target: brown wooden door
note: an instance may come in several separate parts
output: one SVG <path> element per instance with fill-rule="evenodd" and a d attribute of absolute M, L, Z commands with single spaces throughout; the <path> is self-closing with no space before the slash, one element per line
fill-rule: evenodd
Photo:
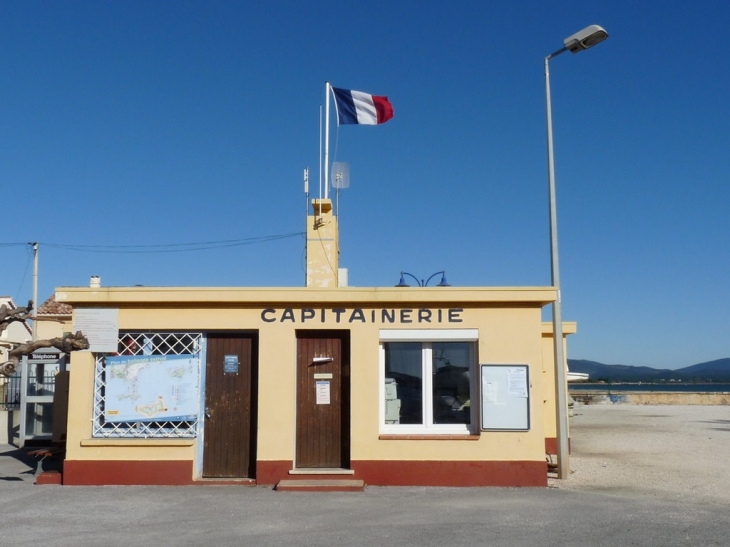
<path fill-rule="evenodd" d="M 298 331 L 297 336 L 297 401 L 296 468 L 348 468 L 350 444 L 350 393 L 349 331 Z"/>
<path fill-rule="evenodd" d="M 255 415 L 257 341 L 254 335 L 237 333 L 207 334 L 207 353 L 205 391 L 205 412 L 203 470 L 203 477 L 236 478 L 255 476 L 256 419 Z"/>

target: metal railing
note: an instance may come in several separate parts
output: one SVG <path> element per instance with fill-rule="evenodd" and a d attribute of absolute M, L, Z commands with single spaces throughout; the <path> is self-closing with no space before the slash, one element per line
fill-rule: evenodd
<path fill-rule="evenodd" d="M 55 377 L 58 371 L 54 370 L 49 371 L 45 371 L 41 374 L 35 374 L 30 376 L 28 380 L 28 389 L 27 396 L 52 396 L 55 392 Z"/>
<path fill-rule="evenodd" d="M 16 374 L 8 378 L 0 379 L 0 410 L 9 411 L 20 410 L 21 390 L 22 383 L 19 370 Z"/>

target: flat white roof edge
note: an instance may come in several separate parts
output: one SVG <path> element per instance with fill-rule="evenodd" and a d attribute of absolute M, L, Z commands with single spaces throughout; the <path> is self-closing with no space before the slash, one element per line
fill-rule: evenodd
<path fill-rule="evenodd" d="M 527 302 L 547 304 L 556 300 L 556 290 L 552 287 L 429 287 L 423 288 L 367 287 L 317 288 L 295 287 L 280 288 L 262 287 L 105 287 L 100 288 L 80 287 L 57 287 L 56 292 L 56 301 L 72 304 L 170 303 L 249 303 L 253 304 L 310 303 L 388 303 L 397 304 L 401 303 L 428 302 L 460 303 L 464 304 L 498 302 Z"/>

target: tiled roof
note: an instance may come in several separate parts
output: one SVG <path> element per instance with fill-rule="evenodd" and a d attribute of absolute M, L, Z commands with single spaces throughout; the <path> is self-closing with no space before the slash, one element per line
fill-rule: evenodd
<path fill-rule="evenodd" d="M 37 315 L 64 315 L 71 316 L 73 308 L 70 304 L 55 302 L 55 293 L 43 303 L 37 310 Z"/>

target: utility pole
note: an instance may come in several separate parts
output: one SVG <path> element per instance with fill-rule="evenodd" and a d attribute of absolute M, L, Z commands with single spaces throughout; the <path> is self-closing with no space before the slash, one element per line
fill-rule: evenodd
<path fill-rule="evenodd" d="M 38 242 L 34 242 L 30 244 L 33 246 L 34 256 L 33 286 L 33 311 L 35 316 L 37 317 L 38 313 Z M 37 319 L 33 319 L 32 328 L 32 340 L 35 341 L 38 339 L 37 325 L 38 323 Z"/>

